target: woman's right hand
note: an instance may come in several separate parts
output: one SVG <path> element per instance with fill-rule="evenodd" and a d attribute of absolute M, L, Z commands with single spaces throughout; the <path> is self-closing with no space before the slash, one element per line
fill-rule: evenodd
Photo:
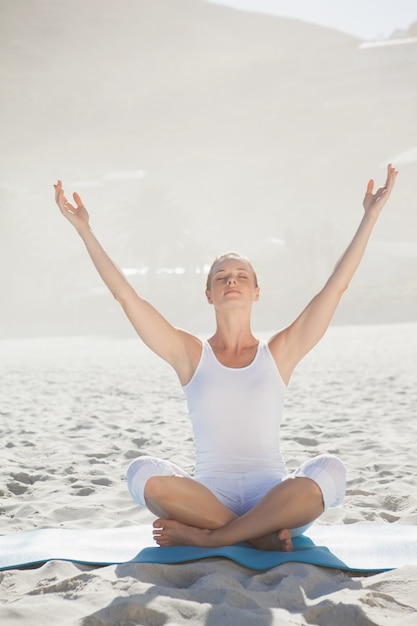
<path fill-rule="evenodd" d="M 55 200 L 61 212 L 79 232 L 80 231 L 89 227 L 89 215 L 81 200 L 80 196 L 76 193 L 73 194 L 73 197 L 75 205 L 69 202 L 65 196 L 62 186 L 62 181 L 58 180 L 57 184 L 54 185 L 55 191 Z"/>

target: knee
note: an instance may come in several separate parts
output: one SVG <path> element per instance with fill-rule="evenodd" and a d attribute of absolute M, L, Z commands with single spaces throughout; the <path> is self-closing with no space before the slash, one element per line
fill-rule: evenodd
<path fill-rule="evenodd" d="M 167 497 L 169 489 L 167 489 L 167 485 L 166 476 L 151 476 L 146 480 L 143 491 L 144 493 L 144 498 L 146 502 L 152 501 L 157 502 L 163 504 Z"/>
<path fill-rule="evenodd" d="M 127 483 L 128 489 L 131 495 L 136 502 L 143 507 L 146 507 L 145 494 L 145 489 L 147 482 L 155 475 L 155 463 L 157 459 L 147 456 L 141 456 L 131 462 L 127 470 Z"/>
<path fill-rule="evenodd" d="M 331 454 L 324 454 L 317 457 L 321 465 L 330 475 L 334 476 L 337 480 L 342 482 L 346 482 L 346 473 L 347 473 L 345 464 L 341 460 L 338 456 Z"/>
<path fill-rule="evenodd" d="M 342 461 L 337 456 L 329 454 L 322 455 L 321 467 L 326 474 L 327 474 L 328 480 L 326 481 L 327 491 L 324 498 L 325 504 L 325 508 L 334 507 L 338 505 L 343 501 L 346 491 L 346 486 L 347 472 L 346 467 Z"/>
<path fill-rule="evenodd" d="M 337 456 L 329 454 L 324 454 L 308 461 L 302 465 L 297 472 L 297 474 L 310 478 L 318 484 L 321 490 L 325 509 L 339 505 L 344 499 L 346 488 L 346 468 L 343 462 Z"/>
<path fill-rule="evenodd" d="M 163 499 L 166 497 L 170 497 L 169 488 L 167 484 L 166 477 L 173 476 L 187 476 L 189 475 L 173 463 L 155 457 L 147 456 L 141 456 L 131 462 L 127 471 L 127 483 L 129 491 L 135 501 L 143 507 L 147 507 L 147 499 Z"/>

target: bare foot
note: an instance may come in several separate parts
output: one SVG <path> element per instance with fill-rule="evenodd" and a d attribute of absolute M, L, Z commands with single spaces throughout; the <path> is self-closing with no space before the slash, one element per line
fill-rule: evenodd
<path fill-rule="evenodd" d="M 219 543 L 218 539 L 215 531 L 193 527 L 174 520 L 157 519 L 153 524 L 153 536 L 156 543 L 161 546 L 187 545 L 201 547 L 215 547 L 223 544 Z M 290 552 L 293 548 L 290 530 L 286 529 L 281 530 L 250 541 L 257 549 L 272 551 Z"/>
<path fill-rule="evenodd" d="M 259 538 L 253 539 L 250 542 L 257 548 L 263 550 L 272 551 L 291 552 L 293 549 L 291 534 L 290 530 L 286 529 L 281 530 Z"/>
<path fill-rule="evenodd" d="M 211 545 L 210 540 L 211 531 L 186 525 L 175 520 L 171 520 L 157 519 L 153 524 L 153 537 L 157 544 L 161 546 L 189 545 L 191 546 L 208 547 Z"/>

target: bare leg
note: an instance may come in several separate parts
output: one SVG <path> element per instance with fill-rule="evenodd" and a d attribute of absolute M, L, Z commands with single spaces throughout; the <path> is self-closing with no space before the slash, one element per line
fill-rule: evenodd
<path fill-rule="evenodd" d="M 175 520 L 158 519 L 154 524 L 154 538 L 159 545 L 193 545 L 205 547 L 212 547 L 224 545 L 231 545 L 240 541 L 249 540 L 256 544 L 257 539 L 264 538 L 269 546 L 273 536 L 277 537 L 277 547 L 271 549 L 281 549 L 286 552 L 292 549 L 291 540 L 288 529 L 299 527 L 311 522 L 323 512 L 323 500 L 321 491 L 317 484 L 309 478 L 298 477 L 288 479 L 271 489 L 258 504 L 245 514 L 230 521 L 219 527 L 194 527 Z M 258 547 L 262 547 L 261 540 Z"/>
<path fill-rule="evenodd" d="M 148 479 L 146 483 L 144 493 L 147 506 L 152 513 L 167 520 L 175 520 L 183 524 L 198 528 L 213 529 L 223 526 L 237 517 L 231 510 L 224 506 L 208 488 L 194 480 L 186 477 L 174 476 L 155 476 Z"/>
<path fill-rule="evenodd" d="M 145 486 L 145 498 L 148 509 L 158 517 L 178 522 L 186 528 L 189 526 L 201 529 L 216 529 L 239 517 L 220 502 L 210 490 L 196 481 L 185 477 L 175 476 L 156 476 L 149 479 Z M 259 549 L 289 551 L 292 549 L 291 535 L 289 530 L 281 530 L 251 541 Z"/>

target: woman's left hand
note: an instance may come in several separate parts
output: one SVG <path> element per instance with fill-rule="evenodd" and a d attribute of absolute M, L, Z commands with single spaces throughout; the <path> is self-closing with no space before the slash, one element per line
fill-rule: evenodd
<path fill-rule="evenodd" d="M 394 186 L 398 171 L 389 163 L 388 168 L 386 181 L 384 186 L 379 188 L 374 192 L 374 180 L 371 179 L 368 184 L 366 193 L 363 202 L 365 213 L 370 212 L 379 212 L 384 206 L 388 199 Z"/>

